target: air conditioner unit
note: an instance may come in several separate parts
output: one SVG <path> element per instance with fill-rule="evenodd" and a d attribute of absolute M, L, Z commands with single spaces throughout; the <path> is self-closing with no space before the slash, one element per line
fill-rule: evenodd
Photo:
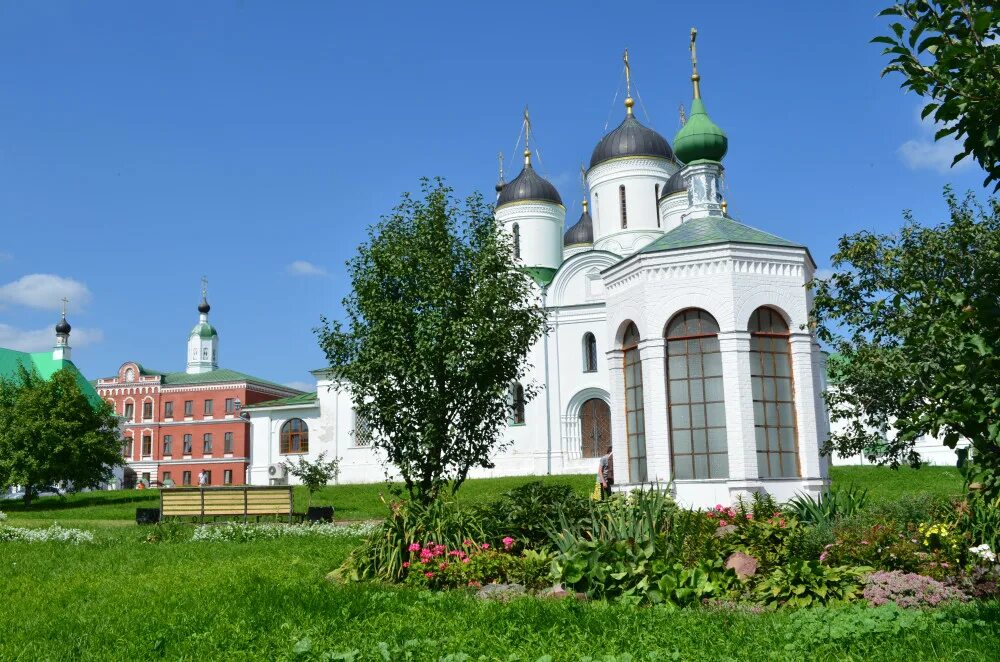
<path fill-rule="evenodd" d="M 276 463 L 269 465 L 268 472 L 270 479 L 282 479 L 287 478 L 287 466 L 283 463 Z"/>

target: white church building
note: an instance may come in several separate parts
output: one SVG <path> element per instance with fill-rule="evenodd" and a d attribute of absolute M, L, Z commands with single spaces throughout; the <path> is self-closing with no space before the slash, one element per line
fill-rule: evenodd
<path fill-rule="evenodd" d="M 525 404 L 521 385 L 512 385 L 513 415 L 501 435 L 511 444 L 494 458 L 495 468 L 478 476 L 596 473 L 597 457 L 613 446 L 616 489 L 669 483 L 680 503 L 703 507 L 731 503 L 739 496 L 764 490 L 782 501 L 800 492 L 815 493 L 827 487 L 828 460 L 819 454 L 830 428 L 822 394 L 825 385 L 825 359 L 807 323 L 812 302 L 807 286 L 816 268 L 807 248 L 729 217 L 719 185 L 729 140 L 709 117 L 702 100 L 695 58 L 690 117 L 671 142 L 633 116 L 631 95 L 626 98 L 623 122 L 596 144 L 586 174 L 587 191 L 580 220 L 565 230 L 566 209 L 556 188 L 533 170 L 530 150 L 524 150 L 524 168 L 514 180 L 498 185 L 496 220 L 512 235 L 518 260 L 536 281 L 551 329 L 529 353 L 530 381 L 541 386 L 538 396 Z M 250 482 L 256 484 L 287 480 L 281 462 L 301 456 L 342 457 L 340 482 L 378 482 L 384 470 L 351 406 L 350 390 L 329 372 L 317 371 L 317 392 L 247 407 L 252 431 Z"/>

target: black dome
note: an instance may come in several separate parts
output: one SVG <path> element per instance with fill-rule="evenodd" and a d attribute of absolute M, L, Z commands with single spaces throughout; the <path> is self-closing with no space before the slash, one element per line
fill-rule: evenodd
<path fill-rule="evenodd" d="M 210 312 L 210 306 L 205 297 L 203 297 L 198 307 L 199 313 L 206 314 Z"/>
<path fill-rule="evenodd" d="M 69 334 L 71 330 L 71 326 L 68 322 L 64 316 L 57 324 L 55 327 L 56 334 Z"/>
<path fill-rule="evenodd" d="M 588 211 L 584 210 L 577 223 L 568 229 L 564 235 L 564 246 L 570 246 L 576 244 L 593 244 L 593 226 L 592 219 Z"/>
<path fill-rule="evenodd" d="M 526 164 L 521 173 L 512 181 L 504 185 L 497 200 L 497 207 L 510 203 L 520 201 L 541 201 L 562 204 L 561 197 L 554 186 L 536 173 L 530 164 Z"/>
<path fill-rule="evenodd" d="M 605 136 L 594 149 L 590 163 L 591 168 L 601 163 L 614 158 L 630 156 L 647 156 L 675 160 L 673 152 L 667 140 L 655 131 L 643 125 L 630 113 L 617 128 Z"/>
<path fill-rule="evenodd" d="M 661 191 L 660 198 L 664 198 L 675 193 L 687 191 L 687 186 L 681 174 L 681 171 L 674 173 L 666 183 Z"/>

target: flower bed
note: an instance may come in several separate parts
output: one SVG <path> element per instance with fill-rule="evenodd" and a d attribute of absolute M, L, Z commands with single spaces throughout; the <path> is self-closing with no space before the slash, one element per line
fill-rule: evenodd
<path fill-rule="evenodd" d="M 878 504 L 868 507 L 862 493 L 831 504 L 804 498 L 784 508 L 765 494 L 732 506 L 719 505 L 706 512 L 679 508 L 663 490 L 648 490 L 596 502 L 572 501 L 540 510 L 540 522 L 530 522 L 521 509 L 517 519 L 491 513 L 489 505 L 477 513 L 443 501 L 428 505 L 392 503 L 388 518 L 335 574 L 341 580 L 378 580 L 435 590 L 517 584 L 532 590 L 558 584 L 556 595 L 585 594 L 588 598 L 650 604 L 699 605 L 731 605 L 741 609 L 808 607 L 857 602 L 874 605 L 894 603 L 902 607 L 927 607 L 997 595 L 1000 573 L 995 553 L 979 534 L 945 513 L 918 513 L 931 521 L 920 521 L 907 511 L 902 522 L 891 518 Z M 522 494 L 509 494 L 496 504 L 496 510 L 515 510 L 532 490 L 522 488 Z"/>
<path fill-rule="evenodd" d="M 31 528 L 13 527 L 0 524 L 0 542 L 26 542 L 30 543 L 49 542 L 60 542 L 72 544 L 89 543 L 94 542 L 94 537 L 91 532 L 79 529 L 62 527 L 55 523 L 47 528 Z"/>

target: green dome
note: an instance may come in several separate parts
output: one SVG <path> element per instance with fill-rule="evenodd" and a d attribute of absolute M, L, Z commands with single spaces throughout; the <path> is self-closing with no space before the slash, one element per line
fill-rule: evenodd
<path fill-rule="evenodd" d="M 206 322 L 201 322 L 192 329 L 190 336 L 199 336 L 200 338 L 207 339 L 219 336 L 217 332 L 212 325 Z"/>
<path fill-rule="evenodd" d="M 690 115 L 687 121 L 674 137 L 673 146 L 675 155 L 684 163 L 689 163 L 700 160 L 721 161 L 727 152 L 728 146 L 728 140 L 725 134 L 708 116 L 700 98 L 695 98 L 692 103 Z"/>

